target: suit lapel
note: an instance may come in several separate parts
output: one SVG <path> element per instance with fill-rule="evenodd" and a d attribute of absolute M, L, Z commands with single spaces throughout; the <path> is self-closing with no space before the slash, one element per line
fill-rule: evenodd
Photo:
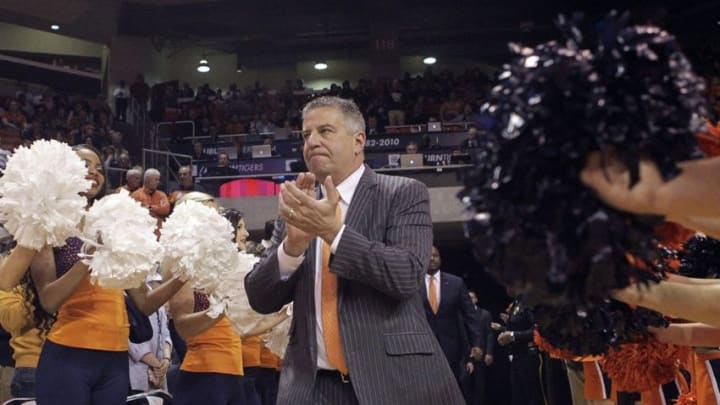
<path fill-rule="evenodd" d="M 367 217 L 370 204 L 374 196 L 373 192 L 377 184 L 377 176 L 367 165 L 363 174 L 359 182 L 349 206 L 345 221 L 346 225 L 363 234 L 367 233 Z"/>
<path fill-rule="evenodd" d="M 345 219 L 344 224 L 355 231 L 367 236 L 368 231 L 367 227 L 369 222 L 366 219 L 369 214 L 370 204 L 374 196 L 373 192 L 377 184 L 377 175 L 366 165 L 363 173 L 351 200 Z M 343 279 L 338 279 L 338 312 L 341 309 L 344 296 L 344 283 Z"/>
<path fill-rule="evenodd" d="M 440 275 L 440 294 L 439 309 L 449 302 L 448 298 L 450 297 L 450 286 L 447 278 L 443 276 L 443 272 L 441 270 Z"/>
<path fill-rule="evenodd" d="M 427 275 L 424 275 L 423 280 L 421 284 L 421 290 L 422 298 L 423 305 L 427 313 L 432 313 L 432 310 L 429 303 L 429 299 L 427 287 L 426 285 Z"/>

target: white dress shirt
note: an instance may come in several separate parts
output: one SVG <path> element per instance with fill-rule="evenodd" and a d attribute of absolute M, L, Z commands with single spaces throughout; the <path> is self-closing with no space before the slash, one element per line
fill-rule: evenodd
<path fill-rule="evenodd" d="M 316 324 L 317 367 L 321 369 L 335 369 L 328 361 L 324 340 L 322 328 L 321 295 L 322 257 L 322 251 L 323 239 L 317 238 L 315 259 L 315 289 L 314 294 L 315 302 Z M 356 189 L 365 169 L 364 165 L 362 165 L 341 183 L 336 186 L 340 196 L 339 204 L 341 209 L 341 216 L 343 224 L 340 230 L 331 245 L 331 254 L 335 253 L 341 239 L 345 226 L 344 222 L 346 217 L 347 211 Z M 285 253 L 283 241 L 277 250 L 280 273 L 287 278 L 301 265 L 306 256 L 292 257 Z M 326 196 L 326 191 L 322 185 L 321 188 L 322 193 Z"/>
<path fill-rule="evenodd" d="M 436 297 L 438 305 L 439 306 L 441 301 L 440 300 L 441 296 L 440 289 L 440 273 L 442 273 L 438 270 L 434 275 L 426 274 L 425 281 L 426 290 L 428 293 L 428 297 L 425 297 L 429 300 L 427 301 L 430 302 L 429 295 L 430 291 L 429 287 L 430 279 L 434 279 L 436 291 Z"/>

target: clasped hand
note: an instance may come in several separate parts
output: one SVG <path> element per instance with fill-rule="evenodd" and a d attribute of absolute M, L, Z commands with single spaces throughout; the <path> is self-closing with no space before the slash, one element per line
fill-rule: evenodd
<path fill-rule="evenodd" d="M 307 248 L 312 238 L 319 237 L 331 244 L 342 227 L 342 221 L 336 217 L 336 209 L 340 196 L 330 176 L 326 177 L 324 184 L 326 192 L 325 198 L 318 200 L 315 196 L 315 185 L 316 177 L 311 173 L 301 173 L 294 182 L 290 181 L 282 184 L 278 201 L 279 215 L 288 224 L 285 248 L 288 254 L 295 256 L 301 255 Z"/>

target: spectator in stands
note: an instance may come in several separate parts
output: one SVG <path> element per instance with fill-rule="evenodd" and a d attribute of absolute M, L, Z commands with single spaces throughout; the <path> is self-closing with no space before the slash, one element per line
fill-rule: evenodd
<path fill-rule="evenodd" d="M 480 142 L 478 134 L 478 130 L 475 125 L 471 125 L 468 129 L 468 138 L 462 141 L 461 145 L 460 145 L 462 149 L 471 149 L 480 147 Z"/>
<path fill-rule="evenodd" d="M 219 195 L 221 186 L 225 183 L 233 180 L 232 176 L 238 176 L 240 171 L 230 166 L 229 154 L 222 152 L 218 154 L 217 166 L 208 168 L 205 176 L 210 177 L 226 177 L 226 178 L 204 181 L 206 188 L 214 193 L 214 195 Z"/>
<path fill-rule="evenodd" d="M 126 177 L 129 175 L 130 165 L 130 156 L 126 153 L 121 153 L 116 160 L 112 160 L 110 155 L 106 160 L 106 166 L 108 173 L 108 180 L 111 188 L 117 188 L 124 184 L 130 184 L 130 180 Z M 139 187 L 140 177 L 140 171 L 137 174 L 137 186 L 132 191 L 128 189 L 130 193 Z M 112 146 L 108 147 L 112 149 Z"/>
<path fill-rule="evenodd" d="M 193 191 L 206 192 L 203 186 L 195 183 L 190 166 L 181 166 L 178 171 L 178 175 L 179 181 L 178 188 L 172 191 L 169 196 L 169 202 L 172 207 L 182 197 L 189 192 Z"/>
<path fill-rule="evenodd" d="M 246 132 L 246 128 L 244 123 L 240 119 L 238 113 L 233 113 L 230 120 L 225 127 L 225 134 L 241 134 Z"/>
<path fill-rule="evenodd" d="M 3 125 L 6 126 L 19 129 L 22 129 L 26 126 L 27 122 L 26 116 L 20 111 L 18 101 L 12 100 L 9 105 L 8 109 L 3 113 L 0 116 Z"/>
<path fill-rule="evenodd" d="M 203 118 L 202 118 L 199 124 L 199 127 L 197 131 L 197 136 L 200 137 L 208 137 L 212 134 L 210 134 L 211 128 L 211 124 L 209 118 L 205 117 Z"/>
<path fill-rule="evenodd" d="M 350 81 L 346 80 L 342 82 L 342 87 L 340 91 L 340 97 L 347 99 L 353 99 L 355 93 L 351 87 L 349 82 Z"/>
<path fill-rule="evenodd" d="M 218 130 L 217 126 L 213 125 L 211 125 L 209 129 L 208 135 L 210 139 L 208 140 L 212 143 L 217 143 L 218 141 Z"/>
<path fill-rule="evenodd" d="M 130 93 L 138 111 L 147 112 L 147 105 L 149 98 L 150 93 L 150 89 L 149 85 L 145 81 L 144 77 L 141 73 L 136 76 L 135 82 L 131 85 L 130 89 Z"/>
<path fill-rule="evenodd" d="M 367 135 L 369 136 L 373 136 L 380 135 L 382 131 L 378 126 L 378 123 L 377 116 L 373 114 L 374 115 L 368 115 L 367 120 Z"/>
<path fill-rule="evenodd" d="M 117 189 L 118 192 L 122 189 L 127 191 L 131 194 L 140 188 L 142 176 L 142 168 L 138 166 L 132 168 L 126 172 L 126 183 Z"/>
<path fill-rule="evenodd" d="M 119 85 L 113 92 L 113 96 L 115 100 L 115 111 L 117 120 L 121 122 L 126 122 L 127 114 L 128 103 L 130 95 L 130 91 L 126 88 L 126 84 L 124 80 L 121 80 Z"/>
<path fill-rule="evenodd" d="M 195 161 L 204 161 L 212 159 L 212 157 L 204 152 L 204 148 L 202 143 L 200 142 L 195 142 L 193 145 L 193 152 L 192 159 Z"/>
<path fill-rule="evenodd" d="M 388 108 L 388 118 L 390 126 L 396 126 L 405 125 L 405 109 L 402 86 L 399 80 L 393 80 L 392 85 L 385 103 Z"/>
<path fill-rule="evenodd" d="M 159 239 L 160 229 L 165 218 L 169 215 L 170 207 L 167 195 L 163 191 L 158 190 L 161 174 L 156 168 L 148 168 L 145 172 L 143 178 L 143 186 L 132 193 L 132 197 L 141 203 L 144 207 L 148 208 L 149 212 L 152 217 L 156 218 L 157 222 L 156 234 Z"/>
<path fill-rule="evenodd" d="M 89 144 L 97 149 L 100 148 L 100 141 L 97 136 L 95 129 L 95 125 L 91 123 L 86 123 L 82 128 L 81 132 L 78 135 L 81 137 L 75 140 L 74 144 L 86 143 L 90 142 Z"/>
<path fill-rule="evenodd" d="M 270 136 L 266 136 L 262 143 L 265 145 L 269 145 L 271 148 L 271 154 L 272 156 L 276 156 L 278 155 L 276 146 L 274 143 L 274 138 L 271 134 Z"/>
<path fill-rule="evenodd" d="M 94 137 L 91 135 L 86 135 L 82 142 L 78 142 L 80 143 L 88 145 L 96 149 L 99 149 Z"/>
<path fill-rule="evenodd" d="M 155 312 L 147 316 L 154 332 L 151 339 L 142 343 L 129 343 L 128 353 L 129 357 L 129 372 L 131 393 L 147 392 L 152 389 L 160 389 L 167 390 L 166 376 L 169 368 L 172 350 L 172 343 L 169 332 L 166 309 L 162 306 Z M 162 282 L 162 276 L 154 274 L 147 277 L 147 285 L 150 290 L 157 288 Z"/>
<path fill-rule="evenodd" d="M 113 158 L 115 154 L 115 151 L 112 145 L 107 145 L 109 146 L 104 147 L 102 151 L 103 153 L 103 161 L 106 167 L 109 167 L 111 162 L 113 161 Z"/>
<path fill-rule="evenodd" d="M 275 132 L 275 126 L 269 119 L 267 113 L 261 113 L 260 120 L 255 129 L 258 134 L 271 134 Z"/>
<path fill-rule="evenodd" d="M 274 138 L 276 140 L 282 140 L 290 138 L 292 134 L 293 128 L 290 121 L 286 119 L 283 123 L 283 126 L 275 129 Z"/>
<path fill-rule="evenodd" d="M 234 176 L 239 175 L 239 171 L 236 169 L 230 166 L 230 161 L 229 156 L 226 152 L 222 152 L 218 154 L 217 167 L 209 168 L 207 175 L 210 176 Z"/>
<path fill-rule="evenodd" d="M 113 160 L 117 161 L 122 154 L 130 156 L 128 150 L 122 145 L 123 137 L 121 133 L 117 131 L 110 132 L 110 142 L 113 147 L 114 151 Z"/>
<path fill-rule="evenodd" d="M 410 141 L 406 146 L 405 151 L 406 154 L 415 154 L 419 153 L 419 147 L 418 143 L 414 141 Z"/>
<path fill-rule="evenodd" d="M 440 117 L 443 122 L 453 122 L 460 116 L 461 116 L 464 110 L 464 104 L 457 96 L 456 92 L 451 92 L 448 100 L 443 103 L 440 108 Z"/>
<path fill-rule="evenodd" d="M 189 84 L 189 83 L 185 82 L 180 90 L 178 94 L 178 97 L 183 99 L 188 98 L 194 98 L 195 94 L 194 90 L 192 88 Z"/>

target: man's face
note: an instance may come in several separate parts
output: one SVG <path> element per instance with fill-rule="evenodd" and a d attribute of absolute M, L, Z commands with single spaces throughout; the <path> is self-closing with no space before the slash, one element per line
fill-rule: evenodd
<path fill-rule="evenodd" d="M 441 263 L 441 258 L 439 252 L 437 248 L 433 246 L 432 249 L 431 255 L 428 267 L 428 273 L 430 274 L 434 274 L 440 269 Z"/>
<path fill-rule="evenodd" d="M 160 176 L 154 175 L 150 175 L 145 178 L 145 185 L 144 183 L 145 188 L 146 188 L 151 191 L 155 191 L 157 188 L 159 184 L 160 180 Z"/>
<path fill-rule="evenodd" d="M 137 175 L 131 175 L 127 177 L 127 181 L 128 187 L 132 190 L 134 190 L 140 187 L 141 179 L 141 177 L 138 173 Z"/>
<path fill-rule="evenodd" d="M 323 181 L 327 175 L 333 176 L 336 184 L 349 175 L 356 166 L 356 159 L 364 147 L 365 136 L 363 132 L 350 133 L 346 126 L 345 121 L 340 111 L 333 107 L 319 107 L 307 112 L 302 125 L 302 132 L 304 141 L 303 154 L 307 167 L 319 180 Z"/>
<path fill-rule="evenodd" d="M 406 153 L 409 154 L 415 154 L 418 152 L 418 148 L 416 144 L 411 143 L 406 146 Z"/>
<path fill-rule="evenodd" d="M 476 128 L 470 128 L 468 131 L 468 133 L 469 137 L 473 139 L 477 137 L 477 134 L 478 132 Z"/>
<path fill-rule="evenodd" d="M 225 167 L 229 165 L 229 157 L 227 154 L 223 153 L 222 153 L 218 155 L 218 166 L 223 167 Z"/>
<path fill-rule="evenodd" d="M 192 176 L 192 174 L 189 168 L 185 167 L 184 167 L 179 170 L 178 174 L 179 178 L 181 184 L 186 186 L 191 185 L 193 181 Z"/>
<path fill-rule="evenodd" d="M 472 305 L 477 305 L 478 298 L 474 292 L 470 292 L 468 293 L 472 303 L 474 304 Z"/>
<path fill-rule="evenodd" d="M 194 151 L 196 155 L 201 155 L 203 151 L 203 148 L 201 143 L 196 143 L 192 146 L 194 146 Z"/>

